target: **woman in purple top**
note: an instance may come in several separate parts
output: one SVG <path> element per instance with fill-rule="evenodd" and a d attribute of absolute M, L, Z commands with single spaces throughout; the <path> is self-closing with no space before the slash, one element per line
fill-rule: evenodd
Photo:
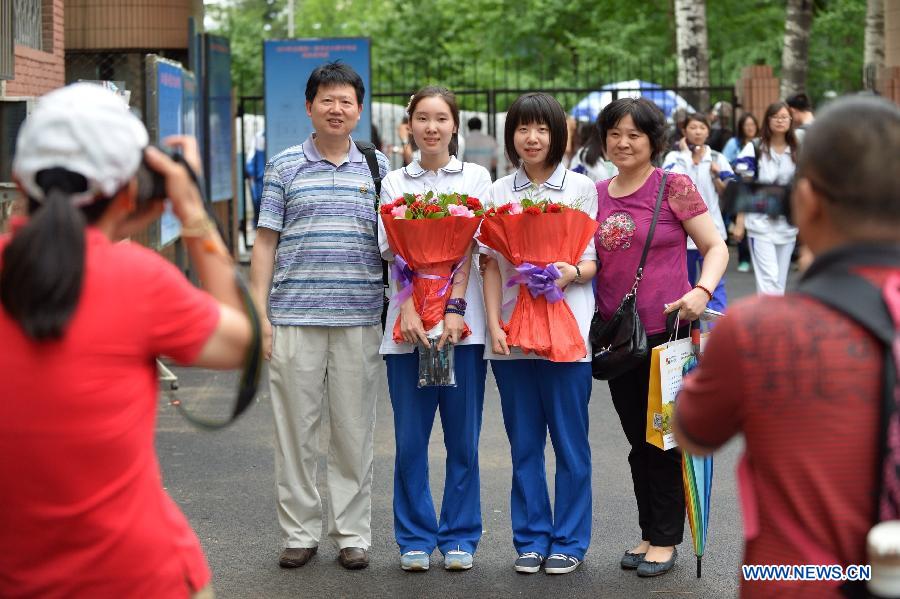
<path fill-rule="evenodd" d="M 597 122 L 609 157 L 618 169 L 617 177 L 597 183 L 600 226 L 595 237 L 600 267 L 596 279 L 597 307 L 603 318 L 610 318 L 632 285 L 652 218 L 663 171 L 651 164 L 666 148 L 666 127 L 663 113 L 647 99 L 622 98 L 609 104 L 601 113 Z M 703 311 L 727 266 L 728 252 L 697 189 L 687 176 L 669 173 L 667 177 L 660 212 L 637 297 L 637 308 L 651 347 L 666 342 L 666 314 L 679 309 L 682 320 L 696 320 Z M 650 358 L 640 365 L 608 382 L 613 402 L 631 448 L 629 455 L 642 540 L 622 557 L 621 567 L 636 570 L 639 576 L 654 576 L 666 573 L 674 564 L 683 535 L 685 509 L 679 448 L 664 451 L 645 442 Z M 692 289 L 686 273 L 686 240 L 689 235 L 705 260 L 697 283 Z"/>

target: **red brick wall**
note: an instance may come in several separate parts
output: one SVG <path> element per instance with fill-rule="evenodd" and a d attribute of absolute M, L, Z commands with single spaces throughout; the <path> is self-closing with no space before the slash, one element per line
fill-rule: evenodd
<path fill-rule="evenodd" d="M 64 0 L 43 0 L 43 50 L 37 50 L 16 44 L 15 51 L 14 78 L 6 83 L 6 96 L 39 96 L 65 84 L 64 54 Z"/>

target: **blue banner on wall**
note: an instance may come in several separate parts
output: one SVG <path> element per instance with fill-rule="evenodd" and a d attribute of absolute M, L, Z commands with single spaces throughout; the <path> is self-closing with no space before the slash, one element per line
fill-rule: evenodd
<path fill-rule="evenodd" d="M 223 37 L 207 35 L 205 39 L 205 89 L 208 120 L 207 125 L 208 134 L 207 179 L 209 183 L 208 195 L 212 202 L 232 199 L 233 153 L 233 123 L 231 65 L 231 53 L 228 39 Z"/>
<path fill-rule="evenodd" d="M 157 64 L 157 113 L 158 121 L 156 129 L 158 135 L 157 144 L 170 135 L 179 135 L 184 133 L 184 85 L 182 69 L 179 65 L 159 60 Z M 164 246 L 174 241 L 180 235 L 180 224 L 171 209 L 171 205 L 167 201 L 165 210 L 160 221 L 160 247 Z"/>
<path fill-rule="evenodd" d="M 316 39 L 270 40 L 264 42 L 264 82 L 267 160 L 288 147 L 300 144 L 312 133 L 312 125 L 306 112 L 305 91 L 307 80 L 314 69 L 324 63 L 338 60 L 354 69 L 362 78 L 366 91 L 361 118 L 352 135 L 357 140 L 371 140 L 371 73 L 370 42 L 369 38 L 314 38 Z"/>

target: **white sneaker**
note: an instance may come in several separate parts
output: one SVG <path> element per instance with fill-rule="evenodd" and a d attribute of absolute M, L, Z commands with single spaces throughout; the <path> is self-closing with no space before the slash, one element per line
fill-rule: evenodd
<path fill-rule="evenodd" d="M 445 570 L 467 570 L 473 567 L 473 558 L 472 554 L 461 550 L 452 550 L 445 554 L 444 563 Z"/>
<path fill-rule="evenodd" d="M 544 565 L 545 574 L 563 574 L 571 572 L 578 568 L 582 562 L 575 557 L 563 554 L 552 554 L 547 559 Z"/>
<path fill-rule="evenodd" d="M 401 568 L 405 571 L 427 571 L 430 566 L 430 555 L 423 551 L 410 551 L 401 555 L 400 564 L 401 562 Z"/>

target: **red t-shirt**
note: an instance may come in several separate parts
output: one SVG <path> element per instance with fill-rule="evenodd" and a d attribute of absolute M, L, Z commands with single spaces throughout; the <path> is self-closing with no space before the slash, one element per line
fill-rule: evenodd
<path fill-rule="evenodd" d="M 698 370 L 687 378 L 677 403 L 677 419 L 684 436 L 701 446 L 717 448 L 742 431 L 747 449 L 738 470 L 746 539 L 744 564 L 783 565 L 806 564 L 840 565 L 867 564 L 865 537 L 873 522 L 876 487 L 877 451 L 882 387 L 883 353 L 878 341 L 848 318 L 810 298 L 797 294 L 784 297 L 757 297 L 729 307 L 729 315 L 719 323 L 710 338 Z M 742 597 L 840 597 L 836 582 L 742 582 Z"/>
<path fill-rule="evenodd" d="M 79 303 L 63 340 L 41 343 L 31 341 L 0 307 L 0 383 L 3 389 L 0 416 L 0 597 L 184 597 L 207 584 L 211 576 L 199 543 L 184 516 L 163 489 L 154 443 L 158 383 L 154 357 L 165 354 L 181 362 L 193 362 L 217 325 L 220 311 L 213 298 L 192 286 L 176 268 L 151 251 L 136 244 L 112 244 L 101 232 L 88 228 L 84 280 Z M 0 237 L 0 252 L 9 240 Z"/>
<path fill-rule="evenodd" d="M 597 219 L 600 225 L 594 237 L 599 263 L 596 281 L 596 304 L 602 318 L 609 319 L 633 285 L 636 272 L 651 224 L 663 171 L 657 168 L 637 191 L 620 198 L 612 198 L 607 190 L 611 180 L 597 182 L 598 202 Z M 683 174 L 668 173 L 660 212 L 637 295 L 637 310 L 647 334 L 656 334 L 666 331 L 665 304 L 678 300 L 691 289 L 687 276 L 686 242 L 687 234 L 681 223 L 709 210 L 690 178 Z"/>

